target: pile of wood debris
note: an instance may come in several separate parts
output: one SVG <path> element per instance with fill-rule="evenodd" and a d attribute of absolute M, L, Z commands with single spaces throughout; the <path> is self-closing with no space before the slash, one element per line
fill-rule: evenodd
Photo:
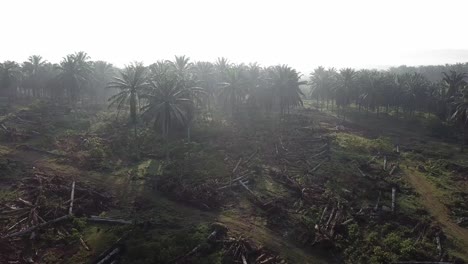
<path fill-rule="evenodd" d="M 47 252 L 56 251 L 61 251 L 65 257 L 73 249 L 78 250 L 80 243 L 86 250 L 90 250 L 80 234 L 76 234 L 74 219 L 80 218 L 89 222 L 132 223 L 127 221 L 95 217 L 103 211 L 107 211 L 112 204 L 112 197 L 101 190 L 91 187 L 84 183 L 60 176 L 36 172 L 29 177 L 25 177 L 13 186 L 11 191 L 12 195 L 0 201 L 0 212 L 2 216 L 0 220 L 0 263 L 34 263 L 42 258 Z M 75 238 L 75 245 L 70 245 L 70 239 Z"/>

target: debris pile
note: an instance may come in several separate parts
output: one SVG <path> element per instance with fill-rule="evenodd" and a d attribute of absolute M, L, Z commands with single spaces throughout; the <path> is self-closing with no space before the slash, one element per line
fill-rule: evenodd
<path fill-rule="evenodd" d="M 95 222 L 93 215 L 97 215 L 104 211 L 107 211 L 112 204 L 112 197 L 101 190 L 94 189 L 87 185 L 58 175 L 51 175 L 39 172 L 35 172 L 29 177 L 24 178 L 12 187 L 13 195 L 0 201 L 0 212 L 3 217 L 0 221 L 0 263 L 9 263 L 9 261 L 23 261 L 18 263 L 29 262 L 42 259 L 44 254 L 59 249 L 66 250 L 70 238 L 75 237 L 85 249 L 89 249 L 82 237 L 74 228 L 76 217 L 80 217 L 90 222 Z"/>

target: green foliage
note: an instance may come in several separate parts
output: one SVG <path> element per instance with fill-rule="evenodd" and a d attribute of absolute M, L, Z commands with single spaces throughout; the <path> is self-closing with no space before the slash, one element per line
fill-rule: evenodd
<path fill-rule="evenodd" d="M 144 230 L 137 230 L 135 235 L 127 241 L 127 253 L 124 258 L 123 263 L 141 264 L 158 263 L 169 263 L 179 256 L 184 255 L 200 243 L 202 246 L 201 251 L 208 251 L 208 256 L 196 257 L 191 258 L 190 263 L 202 264 L 221 263 L 222 257 L 222 252 L 209 252 L 210 245 L 206 244 L 206 238 L 210 232 L 208 225 L 202 225 L 188 227 L 182 230 L 168 230 L 164 232 L 152 233 L 145 232 Z"/>
<path fill-rule="evenodd" d="M 388 263 L 396 261 L 401 261 L 416 260 L 420 259 L 424 260 L 431 259 L 434 254 L 434 245 L 428 248 L 428 244 L 424 243 L 417 243 L 410 237 L 410 233 L 406 227 L 396 224 L 386 223 L 388 224 L 374 226 L 371 230 L 364 230 L 356 224 L 348 225 L 348 236 L 350 244 L 345 246 L 344 254 L 346 263 Z"/>
<path fill-rule="evenodd" d="M 85 158 L 85 162 L 84 166 L 88 167 L 89 169 L 98 170 L 105 170 L 111 168 L 111 164 L 110 160 L 111 152 L 107 145 L 103 143 L 101 139 L 97 137 L 91 137 L 86 140 L 85 144 L 86 152 Z"/>
<path fill-rule="evenodd" d="M 336 141 L 340 147 L 350 151 L 358 153 L 362 153 L 362 152 L 371 154 L 379 152 L 393 152 L 393 147 L 389 139 L 380 137 L 376 139 L 370 139 L 356 135 L 352 134 L 344 133 L 337 133 Z"/>

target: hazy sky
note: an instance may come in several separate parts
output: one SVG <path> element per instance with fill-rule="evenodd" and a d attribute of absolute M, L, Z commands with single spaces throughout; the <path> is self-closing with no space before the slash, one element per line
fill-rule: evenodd
<path fill-rule="evenodd" d="M 443 0 L 438 1 L 428 0 L 339 0 L 308 1 L 286 0 L 279 1 L 267 0 L 215 0 L 157 1 L 127 0 L 123 1 L 85 0 L 76 1 L 68 0 L 0 0 L 0 15 L 2 22 L 0 45 L 0 61 L 7 60 L 24 61 L 29 55 L 38 54 L 53 62 L 58 62 L 64 55 L 82 50 L 88 53 L 93 60 L 105 60 L 120 66 L 136 60 L 151 63 L 159 59 L 171 59 L 175 55 L 187 55 L 194 60 L 213 60 L 222 55 L 234 62 L 258 62 L 263 65 L 288 64 L 304 72 L 308 71 L 319 65 L 341 67 L 381 67 L 404 64 L 411 65 L 468 62 L 468 35 L 465 31 L 467 23 L 468 1 Z"/>

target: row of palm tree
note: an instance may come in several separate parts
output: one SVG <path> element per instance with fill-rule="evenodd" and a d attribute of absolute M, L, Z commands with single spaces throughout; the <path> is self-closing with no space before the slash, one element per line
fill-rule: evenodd
<path fill-rule="evenodd" d="M 347 107 L 352 104 L 356 105 L 359 110 L 364 109 L 379 113 L 383 111 L 387 113 L 393 111 L 397 114 L 401 111 L 410 115 L 417 111 L 435 114 L 443 119 L 453 113 L 451 105 L 458 103 L 463 97 L 462 92 L 466 85 L 466 74 L 453 71 L 448 73 L 442 72 L 441 77 L 437 82 L 431 82 L 423 75 L 419 73 L 411 73 L 397 74 L 387 71 L 364 70 L 358 71 L 348 68 L 337 71 L 333 68 L 327 69 L 319 67 L 310 75 L 311 97 L 315 99 L 322 109 L 324 104 L 328 107 L 329 103 L 334 104 L 344 112 Z"/>
<path fill-rule="evenodd" d="M 323 109 L 325 104 L 327 109 L 331 103 L 332 109 L 335 104 L 344 119 L 347 111 L 353 104 L 360 111 L 364 109 L 369 112 L 393 114 L 399 117 L 400 111 L 410 116 L 418 112 L 426 114 L 430 113 L 436 115 L 442 122 L 453 121 L 462 127 L 463 137 L 462 149 L 465 144 L 468 121 L 468 96 L 467 73 L 452 71 L 439 73 L 440 78 L 434 82 L 420 72 L 396 74 L 393 70 L 387 71 L 365 70 L 357 71 L 347 68 L 338 71 L 334 68 L 326 69 L 320 66 L 310 74 L 311 97 L 315 99 L 319 108 Z"/>
<path fill-rule="evenodd" d="M 224 110 L 228 117 L 235 117 L 242 111 L 246 109 L 271 111 L 276 109 L 283 115 L 289 112 L 291 108 L 302 104 L 302 92 L 298 86 L 306 84 L 295 70 L 285 65 L 263 68 L 256 64 L 246 65 L 235 65 L 230 63 L 224 58 L 218 59 L 216 63 L 202 62 L 191 63 L 189 57 L 181 56 L 176 56 L 174 61 L 159 61 L 146 67 L 139 63 L 134 63 L 127 66 L 109 83 L 107 87 L 117 89 L 117 93 L 109 98 L 111 108 L 116 107 L 118 111 L 125 110 L 129 111 L 129 119 L 137 136 L 137 126 L 139 119 L 161 130 L 163 136 L 166 140 L 170 131 L 174 126 L 187 128 L 187 139 L 190 140 L 190 128 L 198 113 L 211 111 L 213 107 Z"/>
<path fill-rule="evenodd" d="M 53 64 L 44 60 L 41 56 L 37 55 L 30 56 L 27 61 L 23 62 L 21 65 L 12 61 L 6 61 L 0 64 L 0 97 L 8 97 L 11 101 L 18 97 L 37 98 L 51 98 L 59 100 L 66 100 L 70 103 L 75 104 L 84 100 L 104 101 L 110 92 L 105 89 L 106 85 L 114 74 L 116 69 L 111 64 L 101 61 L 90 61 L 90 57 L 84 52 L 66 55 L 59 64 Z"/>

